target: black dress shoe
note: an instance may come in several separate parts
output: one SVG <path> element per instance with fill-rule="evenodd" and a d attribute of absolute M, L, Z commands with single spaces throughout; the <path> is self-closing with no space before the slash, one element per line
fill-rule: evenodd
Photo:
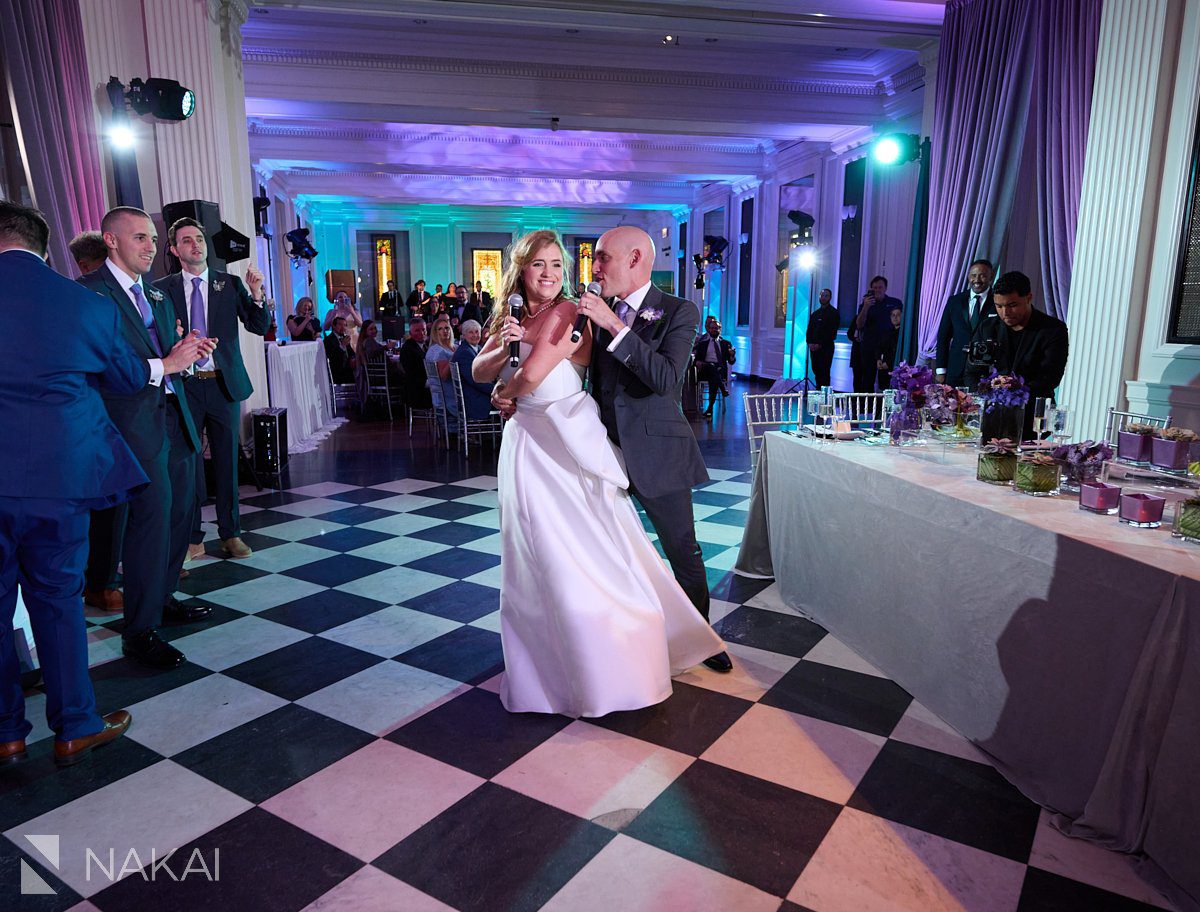
<path fill-rule="evenodd" d="M 124 655 L 137 664 L 149 668 L 161 670 L 174 669 L 185 663 L 186 659 L 184 654 L 161 638 L 157 631 L 152 629 L 130 637 L 123 638 L 122 651 Z"/>
<path fill-rule="evenodd" d="M 703 664 L 707 667 L 715 671 L 722 673 L 727 673 L 732 671 L 733 665 L 731 660 L 726 651 L 723 651 L 704 660 Z"/>
<path fill-rule="evenodd" d="M 190 623 L 204 619 L 211 614 L 212 607 L 203 605 L 186 605 L 172 597 L 164 607 L 163 616 L 164 621 L 175 623 Z"/>

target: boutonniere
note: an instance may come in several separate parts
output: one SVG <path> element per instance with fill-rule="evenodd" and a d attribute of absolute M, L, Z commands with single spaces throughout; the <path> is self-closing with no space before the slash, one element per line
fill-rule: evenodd
<path fill-rule="evenodd" d="M 227 280 L 217 280 L 213 279 L 211 283 L 212 290 L 217 293 L 221 292 L 224 288 Z"/>
<path fill-rule="evenodd" d="M 649 323 L 657 322 L 663 318 L 664 311 L 660 309 L 646 308 L 640 308 L 638 314 L 638 318 L 646 321 Z"/>
<path fill-rule="evenodd" d="M 163 294 L 155 288 L 146 285 L 145 292 L 147 297 L 155 302 L 161 302 L 163 299 Z"/>

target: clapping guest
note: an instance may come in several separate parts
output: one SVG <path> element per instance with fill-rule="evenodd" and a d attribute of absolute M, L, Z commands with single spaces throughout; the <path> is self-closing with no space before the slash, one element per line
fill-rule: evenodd
<path fill-rule="evenodd" d="M 72 257 L 75 261 L 81 276 L 97 270 L 107 260 L 107 249 L 101 231 L 85 231 L 78 234 L 70 241 L 68 246 Z"/>
<path fill-rule="evenodd" d="M 356 382 L 355 370 L 357 362 L 356 353 L 350 345 L 345 318 L 339 317 L 334 320 L 330 333 L 324 338 L 324 346 L 334 384 L 347 384 Z"/>
<path fill-rule="evenodd" d="M 307 296 L 300 298 L 296 305 L 296 313 L 288 317 L 286 321 L 287 328 L 292 341 L 314 341 L 320 336 L 320 328 L 314 313 L 314 304 L 312 298 Z"/>
<path fill-rule="evenodd" d="M 356 348 L 360 330 L 363 325 L 363 318 L 351 299 L 345 292 L 340 291 L 335 294 L 333 302 L 334 306 L 325 316 L 322 327 L 325 332 L 331 329 L 333 320 L 339 316 L 345 318 L 352 345 Z"/>
<path fill-rule="evenodd" d="M 471 319 L 462 323 L 462 340 L 457 347 L 451 360 L 459 368 L 468 420 L 475 421 L 487 419 L 492 410 L 490 399 L 493 384 L 477 382 L 472 375 L 473 362 L 481 348 L 482 327 L 478 321 Z"/>

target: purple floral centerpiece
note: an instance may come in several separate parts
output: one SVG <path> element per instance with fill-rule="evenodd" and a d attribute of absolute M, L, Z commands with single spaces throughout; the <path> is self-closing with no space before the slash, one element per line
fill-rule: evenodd
<path fill-rule="evenodd" d="M 983 401 L 981 421 L 981 444 L 986 444 L 995 439 L 1006 438 L 1017 440 L 1022 439 L 1024 424 L 1024 409 L 1030 397 L 1030 391 L 1023 378 L 1017 375 L 1001 374 L 994 368 L 981 383 L 978 392 Z"/>
<path fill-rule="evenodd" d="M 1118 439 L 1117 458 L 1122 461 L 1144 466 L 1150 464 L 1152 440 L 1156 432 L 1155 426 L 1138 423 L 1133 423 L 1118 432 Z"/>
<path fill-rule="evenodd" d="M 1089 440 L 1083 442 L 1055 447 L 1050 454 L 1059 462 L 1063 470 L 1062 488 L 1072 493 L 1078 493 L 1081 483 L 1095 480 L 1099 474 L 1104 462 L 1113 458 L 1113 450 L 1108 443 Z"/>
<path fill-rule="evenodd" d="M 931 425 L 936 428 L 952 428 L 953 436 L 966 438 L 973 436 L 973 432 L 967 427 L 966 420 L 968 416 L 979 412 L 979 407 L 975 399 L 968 393 L 945 384 L 933 383 L 925 388 L 925 404 L 926 414 Z"/>
<path fill-rule="evenodd" d="M 906 362 L 901 362 L 892 370 L 891 387 L 897 391 L 896 400 L 900 408 L 890 416 L 889 427 L 892 443 L 897 444 L 915 441 L 921 427 L 921 408 L 925 406 L 926 388 L 933 383 L 933 372 L 931 368 L 921 365 L 910 365 Z"/>

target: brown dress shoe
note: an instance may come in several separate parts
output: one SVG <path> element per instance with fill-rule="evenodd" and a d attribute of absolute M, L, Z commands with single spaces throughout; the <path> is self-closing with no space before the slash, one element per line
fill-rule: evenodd
<path fill-rule="evenodd" d="M 222 540 L 222 551 L 229 557 L 237 559 L 242 559 L 250 557 L 253 553 L 252 549 L 243 542 L 241 538 L 236 536 L 228 539 Z"/>
<path fill-rule="evenodd" d="M 122 591 L 115 589 L 105 589 L 101 590 L 84 590 L 84 603 L 91 607 L 109 611 L 123 611 L 124 605 Z"/>
<path fill-rule="evenodd" d="M 131 722 L 131 716 L 127 710 L 118 710 L 103 717 L 104 728 L 92 735 L 67 741 L 55 741 L 54 749 L 56 762 L 61 766 L 71 765 L 81 759 L 93 749 L 114 740 L 126 732 Z"/>
<path fill-rule="evenodd" d="M 26 743 L 23 739 L 18 741 L 0 742 L 0 766 L 14 764 L 25 760 L 27 756 L 26 751 Z"/>

